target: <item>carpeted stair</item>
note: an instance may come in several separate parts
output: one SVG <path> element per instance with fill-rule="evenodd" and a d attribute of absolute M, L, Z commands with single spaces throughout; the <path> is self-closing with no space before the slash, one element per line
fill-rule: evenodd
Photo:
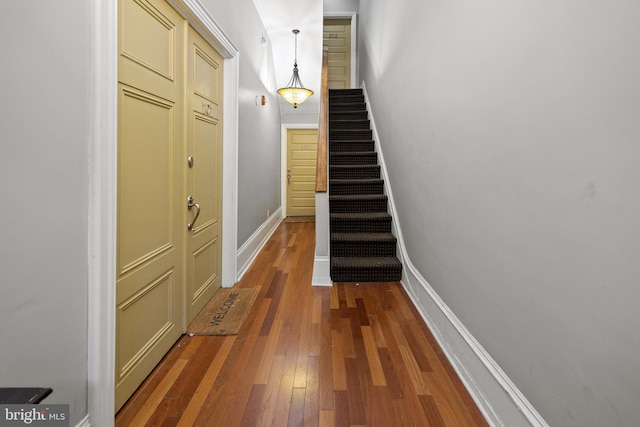
<path fill-rule="evenodd" d="M 329 178 L 331 277 L 334 282 L 385 282 L 400 281 L 402 273 L 402 265 L 396 255 L 397 238 L 391 233 L 391 217 L 387 211 L 387 197 L 384 193 L 384 182 L 381 175 L 362 89 L 329 90 Z"/>

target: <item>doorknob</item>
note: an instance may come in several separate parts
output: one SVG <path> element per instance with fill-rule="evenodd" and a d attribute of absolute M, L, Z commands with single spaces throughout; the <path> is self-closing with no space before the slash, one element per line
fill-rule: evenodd
<path fill-rule="evenodd" d="M 196 209 L 196 213 L 194 218 L 192 222 L 187 225 L 187 229 L 192 232 L 195 223 L 200 213 L 200 208 L 199 204 L 195 203 L 193 198 L 190 194 L 187 199 L 188 205 L 187 204 L 188 210 L 191 210 L 194 206 Z"/>
<path fill-rule="evenodd" d="M 288 184 L 290 184 L 291 176 L 291 169 L 288 169 L 287 176 Z"/>

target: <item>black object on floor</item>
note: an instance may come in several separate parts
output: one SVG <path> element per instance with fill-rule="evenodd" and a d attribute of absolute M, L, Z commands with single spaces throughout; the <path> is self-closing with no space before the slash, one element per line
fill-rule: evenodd
<path fill-rule="evenodd" d="M 52 392 L 52 388 L 0 388 L 0 404 L 38 404 Z"/>

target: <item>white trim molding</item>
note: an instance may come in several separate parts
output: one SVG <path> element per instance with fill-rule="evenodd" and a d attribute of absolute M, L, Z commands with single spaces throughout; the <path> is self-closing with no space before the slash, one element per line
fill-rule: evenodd
<path fill-rule="evenodd" d="M 412 263 L 407 252 L 403 237 L 380 143 L 379 135 L 376 129 L 371 103 L 363 80 L 361 86 L 363 90 L 385 187 L 389 202 L 389 207 L 393 220 L 393 231 L 398 240 L 399 257 L 404 265 L 402 284 L 414 304 L 460 378 L 490 425 L 498 427 L 530 426 L 539 427 L 548 427 L 547 423 L 494 360 L 440 297 Z"/>
<path fill-rule="evenodd" d="M 330 256 L 322 256 L 316 255 L 314 258 L 314 263 L 312 279 L 312 286 L 333 286 L 333 282 L 330 276 Z"/>
<path fill-rule="evenodd" d="M 329 206 L 329 197 L 328 192 L 319 193 L 317 192 L 315 198 L 316 209 L 315 228 L 316 241 L 314 263 L 312 278 L 312 286 L 332 286 L 333 284 L 330 275 L 330 228 L 329 223 L 330 219 Z"/>
<path fill-rule="evenodd" d="M 76 427 L 90 427 L 91 425 L 91 423 L 89 419 L 89 415 L 86 415 L 77 425 L 76 423 Z"/>
<path fill-rule="evenodd" d="M 91 21 L 91 131 L 89 145 L 88 252 L 88 322 L 87 333 L 87 415 L 79 425 L 109 426 L 113 424 L 115 393 L 115 318 L 116 231 L 117 121 L 117 0 L 90 1 Z"/>
<path fill-rule="evenodd" d="M 283 220 L 282 209 L 279 208 L 253 233 L 237 252 L 237 263 L 241 266 L 235 281 L 239 281 L 249 268 L 264 246 Z"/>
<path fill-rule="evenodd" d="M 223 108 L 224 112 L 223 141 L 223 165 L 222 172 L 223 176 L 222 213 L 222 267 L 222 287 L 230 287 L 234 285 L 237 273 L 237 259 L 234 255 L 237 248 L 237 230 L 238 210 L 237 206 L 238 178 L 238 144 L 239 108 L 238 104 L 239 82 L 239 53 L 233 57 L 225 59 L 224 70 L 224 93 Z"/>

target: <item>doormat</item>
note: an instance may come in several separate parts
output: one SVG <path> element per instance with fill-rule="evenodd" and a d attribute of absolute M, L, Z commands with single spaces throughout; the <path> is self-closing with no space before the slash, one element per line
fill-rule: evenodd
<path fill-rule="evenodd" d="M 303 222 L 301 223 L 311 222 L 315 222 L 315 217 L 313 216 L 303 216 L 301 217 L 287 217 L 285 220 L 286 223 L 296 223 Z"/>
<path fill-rule="evenodd" d="M 191 323 L 186 331 L 190 335 L 236 335 L 247 315 L 258 293 L 259 288 L 219 288 L 212 298 Z"/>

